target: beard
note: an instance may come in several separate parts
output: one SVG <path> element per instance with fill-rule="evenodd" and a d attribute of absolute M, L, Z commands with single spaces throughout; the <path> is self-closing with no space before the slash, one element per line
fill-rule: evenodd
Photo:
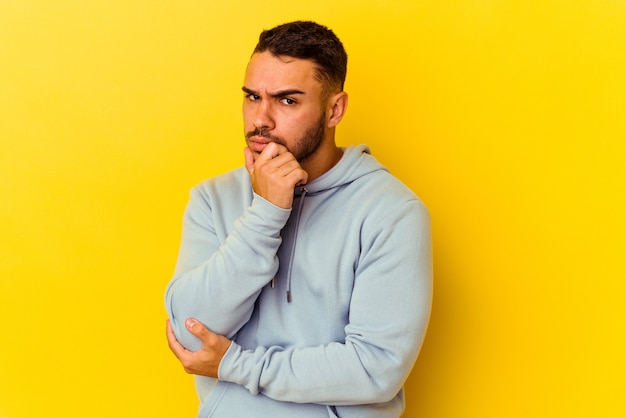
<path fill-rule="evenodd" d="M 297 161 L 301 163 L 309 159 L 317 153 L 323 141 L 325 129 L 325 115 L 323 111 L 316 123 L 305 131 L 300 138 L 297 139 L 292 147 L 288 147 L 284 138 L 270 134 L 267 130 L 257 128 L 253 131 L 246 133 L 246 139 L 255 136 L 263 137 L 286 147 L 294 156 Z"/>

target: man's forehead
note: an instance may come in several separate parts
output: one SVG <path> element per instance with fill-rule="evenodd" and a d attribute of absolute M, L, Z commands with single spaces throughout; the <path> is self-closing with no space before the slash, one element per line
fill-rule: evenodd
<path fill-rule="evenodd" d="M 274 84 L 287 83 L 310 84 L 320 84 L 317 75 L 317 66 L 312 60 L 295 58 L 288 56 L 277 56 L 268 52 L 254 53 L 248 64 L 246 72 L 246 84 L 251 83 L 270 83 Z M 245 86 L 253 88 L 253 86 Z"/>

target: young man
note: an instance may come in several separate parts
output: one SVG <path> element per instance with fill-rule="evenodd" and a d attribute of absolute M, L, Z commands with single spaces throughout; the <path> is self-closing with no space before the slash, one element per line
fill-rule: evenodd
<path fill-rule="evenodd" d="M 166 291 L 165 302 L 168 313 L 167 336 L 170 348 L 188 372 L 193 374 L 201 404 L 198 417 L 398 417 L 404 408 L 402 387 L 414 363 L 425 334 L 431 306 L 432 275 L 429 215 L 420 200 L 372 157 L 365 145 L 340 148 L 335 144 L 335 128 L 346 112 L 347 96 L 343 89 L 348 59 L 341 43 L 331 30 L 312 22 L 291 22 L 262 33 L 246 70 L 244 85 L 245 166 L 204 182 L 193 189 L 184 219 L 182 243 L 174 276 Z"/>

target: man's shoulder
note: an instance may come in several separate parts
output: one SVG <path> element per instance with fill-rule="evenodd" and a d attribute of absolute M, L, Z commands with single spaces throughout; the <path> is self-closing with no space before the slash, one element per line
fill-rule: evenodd
<path fill-rule="evenodd" d="M 192 198 L 197 198 L 209 202 L 218 200 L 223 202 L 235 199 L 238 200 L 250 195 L 250 179 L 245 167 L 241 167 L 210 178 L 206 179 L 192 187 L 191 192 Z"/>
<path fill-rule="evenodd" d="M 371 172 L 363 176 L 353 185 L 363 193 L 377 196 L 382 199 L 387 199 L 394 201 L 414 200 L 418 198 L 414 191 L 409 188 L 403 181 L 386 169 Z"/>
<path fill-rule="evenodd" d="M 214 177 L 208 178 L 195 185 L 192 189 L 198 191 L 237 187 L 247 187 L 249 184 L 249 176 L 244 166 L 234 169 L 218 175 Z"/>

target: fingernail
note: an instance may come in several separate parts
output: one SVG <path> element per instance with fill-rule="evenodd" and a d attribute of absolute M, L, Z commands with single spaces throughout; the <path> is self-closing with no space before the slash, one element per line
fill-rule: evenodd
<path fill-rule="evenodd" d="M 186 324 L 187 328 L 191 328 L 195 325 L 197 321 L 194 321 L 196 320 L 190 318 L 186 320 Z"/>

